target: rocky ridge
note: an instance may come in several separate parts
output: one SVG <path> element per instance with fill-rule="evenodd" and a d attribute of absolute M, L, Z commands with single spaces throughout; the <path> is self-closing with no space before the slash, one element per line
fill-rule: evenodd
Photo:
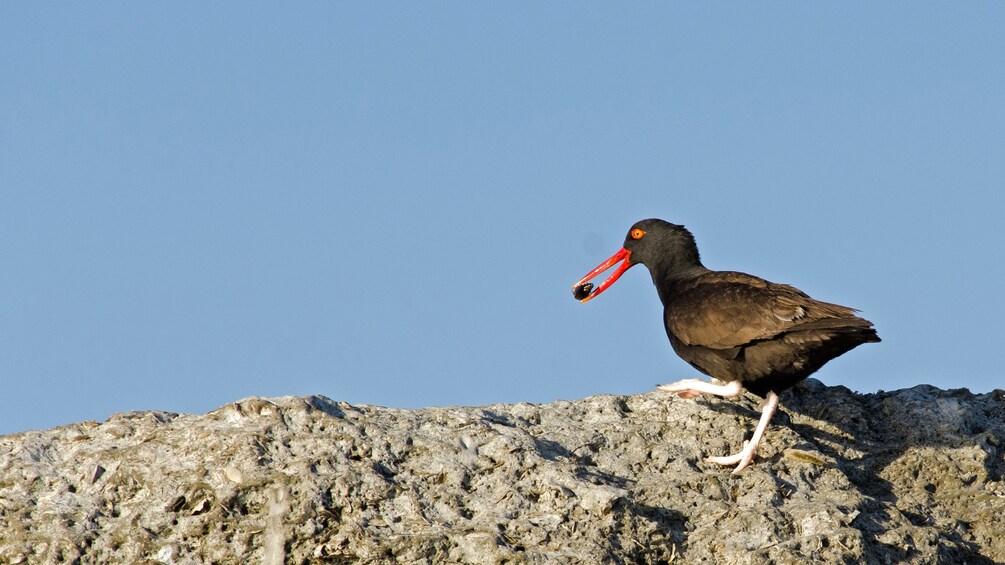
<path fill-rule="evenodd" d="M 702 458 L 735 451 L 757 421 L 757 398 L 681 400 L 661 393 L 597 397 L 539 405 L 526 403 L 402 410 L 337 402 L 321 396 L 243 399 L 201 416 L 148 411 L 117 414 L 102 423 L 88 422 L 0 437 L 0 563 L 783 563 L 1005 563 L 1005 391 L 974 395 L 964 389 L 945 391 L 928 386 L 864 395 L 809 380 L 786 393 L 754 465 L 736 477 Z"/>

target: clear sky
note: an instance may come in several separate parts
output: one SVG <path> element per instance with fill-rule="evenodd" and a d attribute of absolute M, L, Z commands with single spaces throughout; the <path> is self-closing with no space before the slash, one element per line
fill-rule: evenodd
<path fill-rule="evenodd" d="M 706 266 L 747 272 L 798 286 L 816 298 L 858 307 L 885 340 L 855 349 L 814 375 L 826 383 L 865 392 L 927 384 L 982 392 L 1005 386 L 999 357 L 1005 313 L 1005 2 L 682 3 L 506 2 L 270 2 L 66 3 L 6 2 L 0 11 L 0 434 L 90 420 L 129 410 L 207 411 L 243 397 L 320 394 L 342 401 L 404 407 L 570 399 L 603 393 L 632 394 L 697 373 L 674 355 L 663 332 L 659 300 L 644 267 L 634 268 L 601 297 L 584 305 L 572 300 L 571 284 L 618 249 L 633 221 L 655 216 L 686 225 L 695 233 Z"/>

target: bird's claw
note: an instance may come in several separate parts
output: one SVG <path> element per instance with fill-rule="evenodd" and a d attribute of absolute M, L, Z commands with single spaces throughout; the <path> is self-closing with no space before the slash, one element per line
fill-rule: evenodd
<path fill-rule="evenodd" d="M 756 454 L 756 446 L 751 445 L 749 441 L 745 440 L 741 451 L 732 455 L 724 456 L 714 456 L 705 458 L 706 462 L 724 466 L 737 465 L 731 474 L 737 475 L 746 468 L 753 460 Z"/>
<path fill-rule="evenodd" d="M 697 397 L 704 393 L 695 387 L 705 382 L 698 379 L 685 379 L 673 383 L 658 385 L 656 389 L 676 394 L 681 398 L 688 399 Z"/>

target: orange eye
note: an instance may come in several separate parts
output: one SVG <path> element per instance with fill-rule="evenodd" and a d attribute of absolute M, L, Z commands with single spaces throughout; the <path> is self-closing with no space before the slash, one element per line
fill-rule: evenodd
<path fill-rule="evenodd" d="M 634 228 L 636 229 L 631 230 L 630 235 L 632 239 L 638 240 L 642 238 L 645 234 L 646 232 L 643 230 L 638 228 Z"/>

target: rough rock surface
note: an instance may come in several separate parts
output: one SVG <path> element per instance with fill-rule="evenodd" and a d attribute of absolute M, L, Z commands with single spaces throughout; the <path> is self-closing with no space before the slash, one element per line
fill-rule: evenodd
<path fill-rule="evenodd" d="M 681 400 L 661 393 L 598 397 L 542 405 L 520 404 L 404 410 L 348 404 L 317 396 L 242 400 L 201 416 L 146 411 L 118 414 L 103 423 L 90 422 L 0 437 L 0 563 L 545 563 L 1005 563 L 1005 391 L 977 395 L 925 386 L 865 396 L 810 380 L 786 394 L 755 464 L 738 476 L 703 462 L 703 456 L 734 452 L 756 423 L 757 398 Z"/>

